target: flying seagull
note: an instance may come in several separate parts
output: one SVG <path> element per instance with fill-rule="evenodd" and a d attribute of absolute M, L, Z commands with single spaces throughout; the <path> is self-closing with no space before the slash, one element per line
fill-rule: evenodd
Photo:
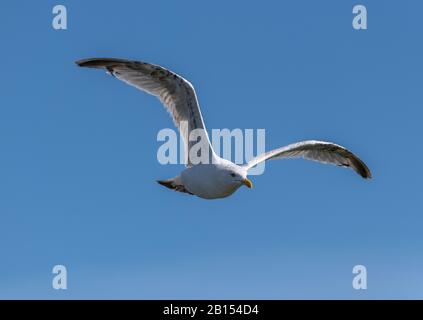
<path fill-rule="evenodd" d="M 214 152 L 207 134 L 194 88 L 190 82 L 175 73 L 160 66 L 143 62 L 110 58 L 93 58 L 76 61 L 77 66 L 103 69 L 116 78 L 124 82 L 159 98 L 171 115 L 176 126 L 180 128 L 180 133 L 183 137 L 186 153 L 188 153 L 194 142 L 188 139 L 190 132 L 195 129 L 201 129 L 205 132 L 204 138 L 207 145 L 211 162 L 194 164 L 188 156 L 187 167 L 180 175 L 168 180 L 156 181 L 167 188 L 208 199 L 224 198 L 232 194 L 242 185 L 252 188 L 252 182 L 247 178 L 248 170 L 261 162 L 272 159 L 303 158 L 329 164 L 352 168 L 356 172 L 365 179 L 371 178 L 371 172 L 362 160 L 344 147 L 330 142 L 310 140 L 292 144 L 267 152 L 256 157 L 247 163 L 241 166 L 217 156 Z M 181 122 L 188 123 L 186 127 L 180 126 Z"/>

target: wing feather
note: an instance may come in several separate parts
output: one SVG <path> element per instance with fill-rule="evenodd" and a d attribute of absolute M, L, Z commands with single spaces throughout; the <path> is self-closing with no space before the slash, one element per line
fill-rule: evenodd
<path fill-rule="evenodd" d="M 364 178 L 368 179 L 372 177 L 370 170 L 362 160 L 345 148 L 339 145 L 329 142 L 309 140 L 292 144 L 267 152 L 256 157 L 243 166 L 248 169 L 263 161 L 274 159 L 293 158 L 303 158 L 327 164 L 332 164 L 345 167 L 349 167 L 351 168 Z"/>
<path fill-rule="evenodd" d="M 190 141 L 189 136 L 193 129 L 202 129 L 207 146 L 210 156 L 214 156 L 214 152 L 210 143 L 201 113 L 195 90 L 191 83 L 179 75 L 160 66 L 143 62 L 120 59 L 106 58 L 92 58 L 77 61 L 76 64 L 83 67 L 104 69 L 113 76 L 122 81 L 141 90 L 157 97 L 172 116 L 175 126 L 179 128 L 185 144 L 185 153 L 188 165 L 192 165 L 188 156 L 190 148 L 198 141 Z"/>

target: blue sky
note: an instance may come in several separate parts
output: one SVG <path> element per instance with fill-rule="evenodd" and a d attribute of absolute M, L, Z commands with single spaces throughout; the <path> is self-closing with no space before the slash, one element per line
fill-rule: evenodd
<path fill-rule="evenodd" d="M 43 298 L 60 299 L 83 298 L 186 298 L 315 299 L 423 298 L 422 209 L 421 167 L 422 71 L 422 3 L 417 1 L 181 1 L 125 1 L 105 6 L 103 1 L 1 1 L 0 10 L 2 73 L 0 80 L 0 298 Z M 213 202 L 173 192 L 156 184 L 155 180 L 172 177 L 184 168 L 180 165 L 162 166 L 156 160 L 158 130 L 173 125 L 158 101 L 99 72 L 77 68 L 73 61 L 94 56 L 136 59 L 166 66 L 190 80 L 196 88 L 207 128 L 265 128 L 267 150 L 304 139 L 319 139 L 337 142 L 356 152 L 370 167 L 375 178 L 366 182 L 351 171 L 300 160 L 273 161 L 267 164 L 265 174 L 253 178 L 255 189 L 242 188 L 231 197 Z M 68 11 L 68 31 L 58 31 L 51 28 L 52 9 L 55 4 L 64 4 Z M 368 10 L 368 30 L 356 31 L 351 27 L 353 4 L 365 4 Z M 368 267 L 368 289 L 359 291 L 352 289 L 352 268 L 359 263 Z M 63 263 L 68 269 L 68 290 L 52 290 L 52 267 Z"/>

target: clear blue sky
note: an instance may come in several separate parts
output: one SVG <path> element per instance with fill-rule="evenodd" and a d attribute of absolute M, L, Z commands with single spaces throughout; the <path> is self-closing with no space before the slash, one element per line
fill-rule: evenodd
<path fill-rule="evenodd" d="M 0 298 L 353 298 L 423 298 L 423 244 L 422 145 L 422 3 L 418 1 L 123 1 L 105 5 L 103 1 L 1 1 L 0 8 L 1 60 L 0 97 Z M 372 170 L 375 179 L 366 182 L 351 171 L 300 160 L 275 161 L 267 164 L 265 174 L 254 178 L 255 189 L 242 188 L 230 198 L 213 202 L 169 191 L 154 181 L 179 174 L 182 165 L 162 166 L 156 160 L 158 130 L 173 125 L 158 101 L 99 72 L 75 67 L 74 60 L 94 56 L 130 58 L 161 64 L 188 78 L 195 86 L 208 128 L 265 128 L 267 149 L 306 139 L 330 140 L 346 146 L 363 158 Z M 368 31 L 354 31 L 351 25 L 353 4 L 364 3 L 368 10 Z M 68 268 L 68 291 L 53 291 L 51 268 L 58 263 Z M 68 10 L 68 31 L 55 31 L 51 26 L 53 5 L 64 4 Z M 368 291 L 356 291 L 351 287 L 353 265 L 364 264 L 368 271 Z"/>

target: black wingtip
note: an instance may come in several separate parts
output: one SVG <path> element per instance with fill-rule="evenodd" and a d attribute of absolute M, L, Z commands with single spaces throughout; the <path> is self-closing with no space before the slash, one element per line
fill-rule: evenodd
<path fill-rule="evenodd" d="M 360 175 L 365 179 L 368 180 L 372 179 L 372 176 L 370 172 L 363 174 Z"/>
<path fill-rule="evenodd" d="M 372 175 L 369 169 L 364 163 L 365 162 L 359 161 L 359 163 L 357 165 L 357 172 L 365 179 L 372 179 Z"/>
<path fill-rule="evenodd" d="M 103 67 L 104 65 L 104 59 L 94 58 L 89 58 L 87 59 L 83 59 L 75 61 L 75 64 L 81 67 L 89 67 L 96 68 Z"/>
<path fill-rule="evenodd" d="M 83 59 L 75 61 L 76 65 L 80 66 L 80 67 L 101 68 L 105 68 L 105 67 L 114 65 L 118 64 L 131 62 L 131 61 L 123 59 L 111 58 L 86 58 L 88 59 Z"/>
<path fill-rule="evenodd" d="M 86 62 L 88 59 L 83 59 L 75 61 L 75 64 L 78 66 L 83 67 Z"/>
<path fill-rule="evenodd" d="M 368 179 L 372 179 L 373 177 L 371 172 L 370 171 L 369 169 L 368 172 L 368 173 L 366 177 L 364 178 Z"/>

